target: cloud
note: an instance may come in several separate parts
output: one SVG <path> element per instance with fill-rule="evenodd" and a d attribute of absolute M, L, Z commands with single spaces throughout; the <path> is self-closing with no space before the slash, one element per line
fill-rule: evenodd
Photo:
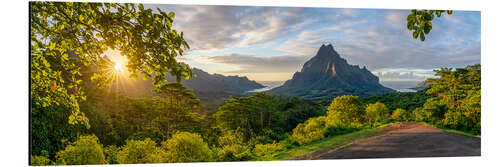
<path fill-rule="evenodd" d="M 300 65 L 308 59 L 313 56 L 322 43 L 328 42 L 333 44 L 338 53 L 350 63 L 365 66 L 370 70 L 377 71 L 384 69 L 397 69 L 402 70 L 380 75 L 389 78 L 417 78 L 421 75 L 416 72 L 406 71 L 402 69 L 431 69 L 443 67 L 463 67 L 470 64 L 480 63 L 481 57 L 481 25 L 480 12 L 468 11 L 456 11 L 451 15 L 433 19 L 433 28 L 426 38 L 425 43 L 411 37 L 411 32 L 406 29 L 406 16 L 411 12 L 407 10 L 363 9 L 309 8 L 274 7 L 216 6 L 186 5 L 155 5 L 161 8 L 176 12 L 174 28 L 184 32 L 185 37 L 192 48 L 190 53 L 197 52 L 193 56 L 189 56 L 182 61 L 195 61 L 199 64 L 219 64 L 230 65 L 235 69 L 225 70 L 227 72 L 252 72 L 261 74 L 267 72 L 294 72 L 300 69 Z M 224 68 L 218 66 L 217 70 Z"/>
<path fill-rule="evenodd" d="M 268 42 L 294 32 L 300 31 L 306 26 L 315 22 L 315 19 L 311 19 L 314 11 L 307 8 L 289 8 L 267 7 L 252 7 L 230 6 L 214 6 L 192 5 L 149 5 L 146 7 L 159 7 L 164 10 L 169 11 L 173 11 L 177 14 L 174 20 L 174 28 L 183 31 L 192 51 L 206 51 L 226 49 L 236 46 L 246 46 Z"/>
<path fill-rule="evenodd" d="M 434 77 L 434 72 L 430 69 L 383 69 L 383 70 L 375 72 L 373 73 L 377 76 L 378 76 L 381 81 L 420 81 L 425 80 L 425 79 Z"/>
<path fill-rule="evenodd" d="M 234 69 L 223 71 L 226 73 L 268 73 L 291 72 L 299 71 L 303 63 L 307 60 L 306 57 L 300 56 L 280 56 L 264 57 L 260 57 L 252 55 L 234 54 L 228 54 L 226 55 L 221 55 L 209 57 L 208 60 L 214 63 L 230 65 L 234 65 L 238 67 L 238 69 Z"/>

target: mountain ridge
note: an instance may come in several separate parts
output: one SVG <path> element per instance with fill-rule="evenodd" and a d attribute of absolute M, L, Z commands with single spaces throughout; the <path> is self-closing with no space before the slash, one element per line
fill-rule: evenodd
<path fill-rule="evenodd" d="M 382 86 L 379 82 L 379 78 L 371 73 L 366 67 L 361 68 L 357 65 L 351 65 L 335 51 L 331 44 L 325 45 L 323 44 L 319 49 L 316 55 L 310 59 L 305 63 L 300 71 L 295 73 L 291 79 L 286 81 L 282 86 L 273 89 L 268 92 L 289 95 L 297 95 L 300 97 L 308 99 L 330 99 L 342 95 L 348 94 L 360 96 L 368 96 L 395 92 L 395 90 Z"/>

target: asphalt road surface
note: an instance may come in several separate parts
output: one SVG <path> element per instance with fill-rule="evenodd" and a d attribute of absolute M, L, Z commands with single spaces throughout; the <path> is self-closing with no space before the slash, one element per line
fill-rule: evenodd
<path fill-rule="evenodd" d="M 380 131 L 370 137 L 354 141 L 353 143 L 342 147 L 337 147 L 316 153 L 313 153 L 310 158 L 315 159 L 348 159 L 371 158 L 393 158 L 416 157 L 444 157 L 467 156 L 481 156 L 481 139 L 478 137 L 473 137 L 449 132 L 429 126 L 423 123 L 402 123 L 392 125 L 385 127 Z"/>

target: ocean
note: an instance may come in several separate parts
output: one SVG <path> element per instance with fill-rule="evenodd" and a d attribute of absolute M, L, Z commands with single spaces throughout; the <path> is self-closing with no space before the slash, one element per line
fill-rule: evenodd
<path fill-rule="evenodd" d="M 384 86 L 398 91 L 401 92 L 414 92 L 416 91 L 408 88 L 410 88 L 422 81 L 381 81 L 380 83 Z M 259 81 L 259 83 L 265 86 L 264 88 L 256 89 L 249 91 L 248 90 L 249 93 L 256 92 L 261 92 L 273 89 L 274 88 L 281 86 L 285 81 Z"/>
<path fill-rule="evenodd" d="M 381 81 L 380 83 L 384 86 L 390 88 L 391 88 L 400 92 L 417 92 L 414 90 L 408 88 L 410 88 L 414 86 L 420 82 L 422 81 Z"/>

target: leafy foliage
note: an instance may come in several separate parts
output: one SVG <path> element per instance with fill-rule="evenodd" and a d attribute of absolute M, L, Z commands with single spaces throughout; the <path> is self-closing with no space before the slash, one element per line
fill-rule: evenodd
<path fill-rule="evenodd" d="M 253 153 L 258 157 L 260 157 L 260 160 L 273 160 L 274 156 L 274 154 L 272 153 L 279 151 L 283 149 L 283 146 L 276 142 L 272 142 L 274 143 L 264 144 L 257 144 L 253 150 Z"/>
<path fill-rule="evenodd" d="M 422 107 L 425 102 L 426 102 L 428 98 L 435 97 L 434 95 L 430 94 L 426 94 L 426 90 L 421 90 L 423 91 L 411 92 L 399 92 L 390 94 L 380 95 L 373 96 L 360 98 L 360 99 L 363 103 L 364 104 L 372 104 L 378 102 L 385 104 L 387 108 L 391 111 L 398 109 L 396 108 L 400 108 L 411 111 L 418 107 Z"/>
<path fill-rule="evenodd" d="M 392 115 L 391 118 L 398 121 L 408 121 L 412 120 L 412 113 L 406 110 L 399 108 L 395 110 Z"/>
<path fill-rule="evenodd" d="M 439 17 L 446 12 L 449 16 L 450 15 L 454 12 L 451 10 L 417 10 L 415 9 L 410 12 L 412 13 L 407 16 L 407 26 L 408 30 L 413 31 L 412 37 L 416 39 L 418 38 L 423 42 L 425 39 L 425 35 L 429 33 L 432 29 L 432 25 L 431 21 L 433 20 L 435 16 Z"/>
<path fill-rule="evenodd" d="M 162 148 L 167 151 L 166 158 L 167 162 L 199 162 L 208 161 L 212 159 L 212 153 L 207 144 L 203 140 L 199 134 L 186 132 L 178 132 L 169 139 L 162 143 Z"/>
<path fill-rule="evenodd" d="M 104 154 L 106 158 L 106 161 L 110 164 L 118 164 L 118 162 L 117 155 L 120 150 L 120 148 L 114 145 L 109 145 L 111 146 L 104 147 Z"/>
<path fill-rule="evenodd" d="M 98 138 L 94 135 L 89 136 L 80 136 L 78 140 L 68 145 L 65 149 L 58 152 L 56 158 L 57 156 L 57 163 L 68 165 L 72 165 L 103 164 L 107 164 L 106 159 L 104 154 L 102 145 L 99 143 Z"/>
<path fill-rule="evenodd" d="M 86 128 L 80 125 L 72 126 L 67 126 L 68 118 L 71 113 L 65 112 L 64 108 L 59 108 L 55 106 L 43 107 L 35 105 L 31 107 L 32 121 L 30 126 L 31 130 L 31 140 L 32 144 L 31 153 L 33 155 L 42 155 L 45 153 L 47 158 L 55 160 L 55 156 L 58 151 L 64 149 L 70 141 L 75 141 L 77 137 L 78 130 L 84 129 Z"/>
<path fill-rule="evenodd" d="M 31 75 L 30 79 L 31 87 L 31 100 L 33 105 L 42 108 L 53 106 L 61 106 L 71 113 L 68 120 L 70 124 L 82 123 L 89 126 L 88 121 L 84 113 L 80 111 L 79 101 L 84 101 L 86 97 L 80 88 L 84 70 L 91 73 L 84 75 L 92 75 L 91 80 L 98 85 L 104 85 L 113 79 L 105 70 L 87 70 L 91 69 L 107 69 L 102 66 L 107 59 L 102 56 L 103 52 L 109 48 L 114 49 L 119 49 L 122 55 L 127 57 L 129 61 L 127 67 L 132 77 L 137 78 L 139 73 L 148 78 L 153 78 L 153 84 L 158 86 L 164 83 L 167 72 L 177 76 L 178 80 L 183 76 L 188 77 L 192 75 L 189 66 L 178 63 L 175 58 L 183 55 L 183 49 L 190 48 L 183 38 L 183 32 L 179 33 L 171 27 L 175 13 L 168 14 L 158 9 L 155 13 L 150 9 L 144 9 L 143 5 L 126 4 L 55 2 L 30 2 L 30 41 Z"/>
<path fill-rule="evenodd" d="M 31 164 L 29 165 L 36 166 L 43 166 L 54 165 L 54 162 L 47 158 L 48 157 L 40 156 L 31 156 Z"/>
<path fill-rule="evenodd" d="M 436 123 L 439 125 L 443 125 L 447 127 L 461 130 L 470 131 L 476 133 L 480 133 L 481 111 L 481 66 L 477 64 L 462 68 L 458 68 L 454 70 L 450 68 L 442 68 L 439 70 L 435 70 L 436 75 L 440 77 L 437 79 L 427 79 L 431 84 L 426 93 L 435 95 L 436 97 L 429 99 L 424 105 L 424 110 L 432 113 L 432 119 L 428 120 Z"/>
<path fill-rule="evenodd" d="M 363 106 L 361 102 L 357 96 L 348 95 L 344 95 L 344 96 L 337 97 L 333 100 L 328 108 L 328 112 L 327 113 L 328 117 L 332 117 L 341 121 L 342 122 L 347 122 L 362 123 L 364 115 L 364 110 Z"/>
<path fill-rule="evenodd" d="M 380 102 L 377 102 L 373 104 L 368 104 L 366 108 L 366 118 L 370 125 L 371 126 L 373 126 L 374 123 L 380 120 L 384 119 L 388 117 L 390 111 L 389 110 L 384 104 Z"/>
<path fill-rule="evenodd" d="M 217 155 L 216 161 L 240 161 L 249 160 L 252 158 L 251 151 L 251 147 L 244 143 L 243 139 L 243 135 L 241 132 L 235 131 L 228 131 L 228 132 L 218 138 L 218 142 L 220 149 L 215 148 L 215 152 L 213 153 Z"/>
<path fill-rule="evenodd" d="M 147 138 L 144 140 L 127 140 L 126 143 L 117 154 L 117 159 L 118 163 L 123 164 L 149 163 L 161 163 L 166 162 L 166 153 L 162 148 L 155 146 L 157 145 L 152 139 Z"/>
<path fill-rule="evenodd" d="M 256 93 L 247 97 L 233 98 L 227 101 L 224 105 L 220 106 L 215 116 L 217 126 L 224 130 L 235 130 L 239 128 L 243 134 L 245 139 L 247 140 L 254 136 L 264 135 L 268 130 L 272 130 L 271 134 L 279 134 L 291 131 L 299 123 L 301 123 L 311 117 L 322 115 L 324 112 L 317 104 L 307 101 L 301 100 L 296 97 L 286 97 L 265 93 Z M 272 135 L 274 140 L 278 139 L 276 135 Z"/>
<path fill-rule="evenodd" d="M 308 143 L 317 140 L 321 139 L 325 137 L 325 133 L 327 129 L 326 119 L 328 119 L 324 116 L 319 116 L 321 117 L 317 117 L 311 118 L 304 123 L 300 123 L 293 131 L 293 133 L 292 137 L 300 144 Z"/>

